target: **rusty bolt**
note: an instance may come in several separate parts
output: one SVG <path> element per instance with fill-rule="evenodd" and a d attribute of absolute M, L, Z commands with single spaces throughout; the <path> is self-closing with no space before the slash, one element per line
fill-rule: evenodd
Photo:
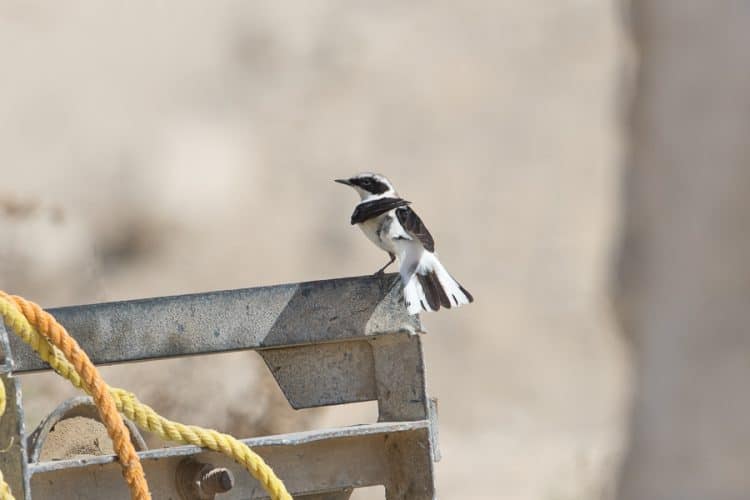
<path fill-rule="evenodd" d="M 198 486 L 202 493 L 208 495 L 213 495 L 230 491 L 234 485 L 234 480 L 233 475 L 230 470 L 220 467 L 214 468 L 209 465 L 207 471 L 202 471 L 198 480 Z"/>
<path fill-rule="evenodd" d="M 185 459 L 178 464 L 176 475 L 177 490 L 183 500 L 213 500 L 216 494 L 224 493 L 230 491 L 234 485 L 234 481 L 233 474 L 228 469 L 199 462 L 192 459 Z"/>

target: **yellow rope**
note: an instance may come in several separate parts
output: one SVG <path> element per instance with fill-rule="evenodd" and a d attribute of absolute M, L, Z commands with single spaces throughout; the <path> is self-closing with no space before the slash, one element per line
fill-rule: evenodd
<path fill-rule="evenodd" d="M 34 329 L 62 353 L 80 376 L 83 386 L 95 402 L 100 418 L 112 442 L 124 478 L 128 485 L 132 500 L 151 500 L 143 468 L 132 441 L 128 430 L 101 375 L 88 356 L 80 347 L 77 342 L 54 317 L 45 311 L 37 304 L 18 296 L 9 296 L 0 290 L 0 298 L 10 301 L 28 321 Z"/>
<path fill-rule="evenodd" d="M 6 389 L 4 383 L 3 384 L 1 379 L 0 382 L 0 417 L 4 415 L 6 408 Z"/>
<path fill-rule="evenodd" d="M 118 388 L 108 387 L 117 408 L 121 412 L 128 418 L 134 421 L 141 429 L 155 433 L 163 439 L 207 448 L 227 455 L 246 468 L 253 477 L 258 481 L 273 500 L 293 500 L 281 481 L 264 461 L 246 445 L 232 436 L 213 430 L 173 422 L 157 414 L 153 409 L 139 401 L 132 393 Z M 76 387 L 88 392 L 80 376 L 58 348 L 54 346 L 34 328 L 28 320 L 12 303 L 0 297 L 0 314 L 9 328 L 25 342 L 31 346 L 33 350 L 59 374 L 68 380 Z M 0 500 L 6 499 L 0 495 Z"/>
<path fill-rule="evenodd" d="M 15 497 L 13 495 L 9 486 L 5 481 L 1 471 L 0 472 L 0 500 L 15 500 Z"/>

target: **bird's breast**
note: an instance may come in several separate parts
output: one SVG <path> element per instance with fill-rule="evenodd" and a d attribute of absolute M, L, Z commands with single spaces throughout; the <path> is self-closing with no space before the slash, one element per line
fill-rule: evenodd
<path fill-rule="evenodd" d="M 388 230 L 393 219 L 389 214 L 383 214 L 383 215 L 369 219 L 358 224 L 365 235 L 377 246 L 386 251 L 392 252 L 392 245 L 389 238 L 387 238 Z"/>

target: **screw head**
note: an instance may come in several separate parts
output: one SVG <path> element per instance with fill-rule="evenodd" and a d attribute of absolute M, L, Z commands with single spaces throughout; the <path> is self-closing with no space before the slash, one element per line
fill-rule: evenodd
<path fill-rule="evenodd" d="M 234 478 L 232 472 L 228 469 L 221 467 L 215 467 L 211 464 L 202 463 L 190 458 L 181 461 L 178 465 L 176 472 L 176 483 L 178 492 L 183 500 L 213 500 L 217 494 L 225 493 L 231 490 L 234 485 Z"/>

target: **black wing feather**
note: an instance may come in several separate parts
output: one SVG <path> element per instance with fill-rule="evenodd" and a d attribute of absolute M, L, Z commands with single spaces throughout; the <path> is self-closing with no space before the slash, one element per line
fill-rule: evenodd
<path fill-rule="evenodd" d="M 411 202 L 398 198 L 382 198 L 375 200 L 361 203 L 357 205 L 351 217 L 351 223 L 352 225 L 360 223 L 383 214 L 395 208 L 403 207 L 409 204 Z"/>
<path fill-rule="evenodd" d="M 409 207 L 405 207 L 397 208 L 396 214 L 399 221 L 402 226 L 409 234 L 418 239 L 426 250 L 433 253 L 435 247 L 433 238 L 423 222 L 415 212 Z"/>

